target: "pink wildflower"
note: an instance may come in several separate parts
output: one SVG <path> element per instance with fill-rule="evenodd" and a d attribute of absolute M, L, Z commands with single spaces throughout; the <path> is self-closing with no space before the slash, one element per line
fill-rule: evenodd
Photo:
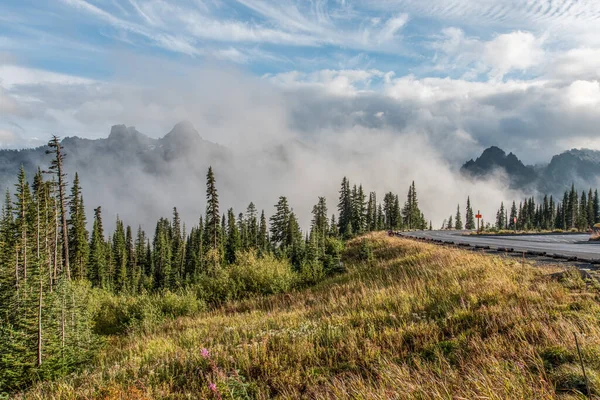
<path fill-rule="evenodd" d="M 217 387 L 215 383 L 210 383 L 208 387 L 209 387 L 209 389 L 213 392 L 217 392 Z"/>
<path fill-rule="evenodd" d="M 210 354 L 208 350 L 209 349 L 203 348 L 202 348 L 200 353 L 202 357 L 206 359 L 210 358 Z"/>

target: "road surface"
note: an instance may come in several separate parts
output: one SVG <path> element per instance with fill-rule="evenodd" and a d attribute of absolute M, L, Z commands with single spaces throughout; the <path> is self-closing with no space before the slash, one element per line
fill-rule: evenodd
<path fill-rule="evenodd" d="M 466 231 L 417 231 L 398 233 L 402 236 L 445 242 L 452 242 L 457 245 L 468 245 L 474 247 L 486 247 L 506 251 L 537 253 L 544 253 L 548 256 L 558 256 L 555 258 L 575 258 L 587 261 L 600 263 L 600 242 L 589 242 L 590 234 L 539 234 L 506 236 L 502 235 L 465 235 Z"/>

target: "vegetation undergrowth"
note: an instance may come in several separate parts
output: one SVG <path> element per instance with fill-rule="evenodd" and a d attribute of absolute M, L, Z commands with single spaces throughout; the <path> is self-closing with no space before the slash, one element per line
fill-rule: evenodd
<path fill-rule="evenodd" d="M 592 394 L 600 396 L 600 308 L 598 287 L 582 280 L 580 274 L 566 274 L 558 281 L 549 276 L 554 269 L 535 267 L 512 260 L 391 237 L 379 232 L 350 241 L 344 254 L 347 273 L 328 278 L 315 286 L 295 291 L 230 301 L 214 309 L 160 324 L 149 325 L 132 335 L 110 337 L 110 345 L 85 372 L 50 382 L 40 383 L 20 397 L 48 399 L 97 398 L 115 399 L 184 398 L 232 399 L 301 398 L 436 399 L 461 398 L 512 399 L 581 398 L 586 391 L 573 336 L 577 334 Z"/>

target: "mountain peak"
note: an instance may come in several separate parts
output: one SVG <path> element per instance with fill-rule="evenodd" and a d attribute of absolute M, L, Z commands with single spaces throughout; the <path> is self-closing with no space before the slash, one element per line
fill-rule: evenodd
<path fill-rule="evenodd" d="M 192 141 L 197 141 L 202 138 L 199 133 L 195 128 L 191 122 L 187 121 L 182 121 L 177 123 L 173 128 L 163 139 L 169 141 L 175 141 L 179 142 L 184 143 Z"/>
<path fill-rule="evenodd" d="M 470 160 L 462 166 L 462 171 L 468 173 L 473 176 L 478 177 L 484 176 L 498 169 L 504 170 L 509 176 L 513 182 L 513 186 L 519 186 L 533 182 L 536 178 L 536 172 L 532 167 L 526 166 L 520 161 L 516 155 L 511 152 L 507 155 L 505 151 L 496 146 L 491 146 L 483 151 L 480 157 L 475 160 Z"/>
<path fill-rule="evenodd" d="M 123 124 L 119 125 L 112 125 L 110 133 L 108 139 L 111 140 L 128 138 L 137 136 L 139 133 L 134 126 L 128 127 Z"/>

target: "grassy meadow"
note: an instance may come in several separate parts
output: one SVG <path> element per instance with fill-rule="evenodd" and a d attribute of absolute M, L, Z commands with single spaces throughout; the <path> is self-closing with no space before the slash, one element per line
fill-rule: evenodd
<path fill-rule="evenodd" d="M 583 281 L 577 273 L 568 273 L 560 282 L 548 276 L 559 269 L 536 267 L 513 260 L 391 237 L 379 232 L 349 241 L 343 257 L 347 272 L 310 287 L 280 294 L 227 302 L 215 309 L 138 329 L 126 335 L 110 337 L 104 351 L 81 373 L 51 382 L 39 383 L 20 397 L 30 399 L 269 399 L 335 399 L 566 399 L 585 398 L 586 387 L 572 334 L 577 333 L 593 397 L 600 395 L 600 291 L 595 284 Z"/>

